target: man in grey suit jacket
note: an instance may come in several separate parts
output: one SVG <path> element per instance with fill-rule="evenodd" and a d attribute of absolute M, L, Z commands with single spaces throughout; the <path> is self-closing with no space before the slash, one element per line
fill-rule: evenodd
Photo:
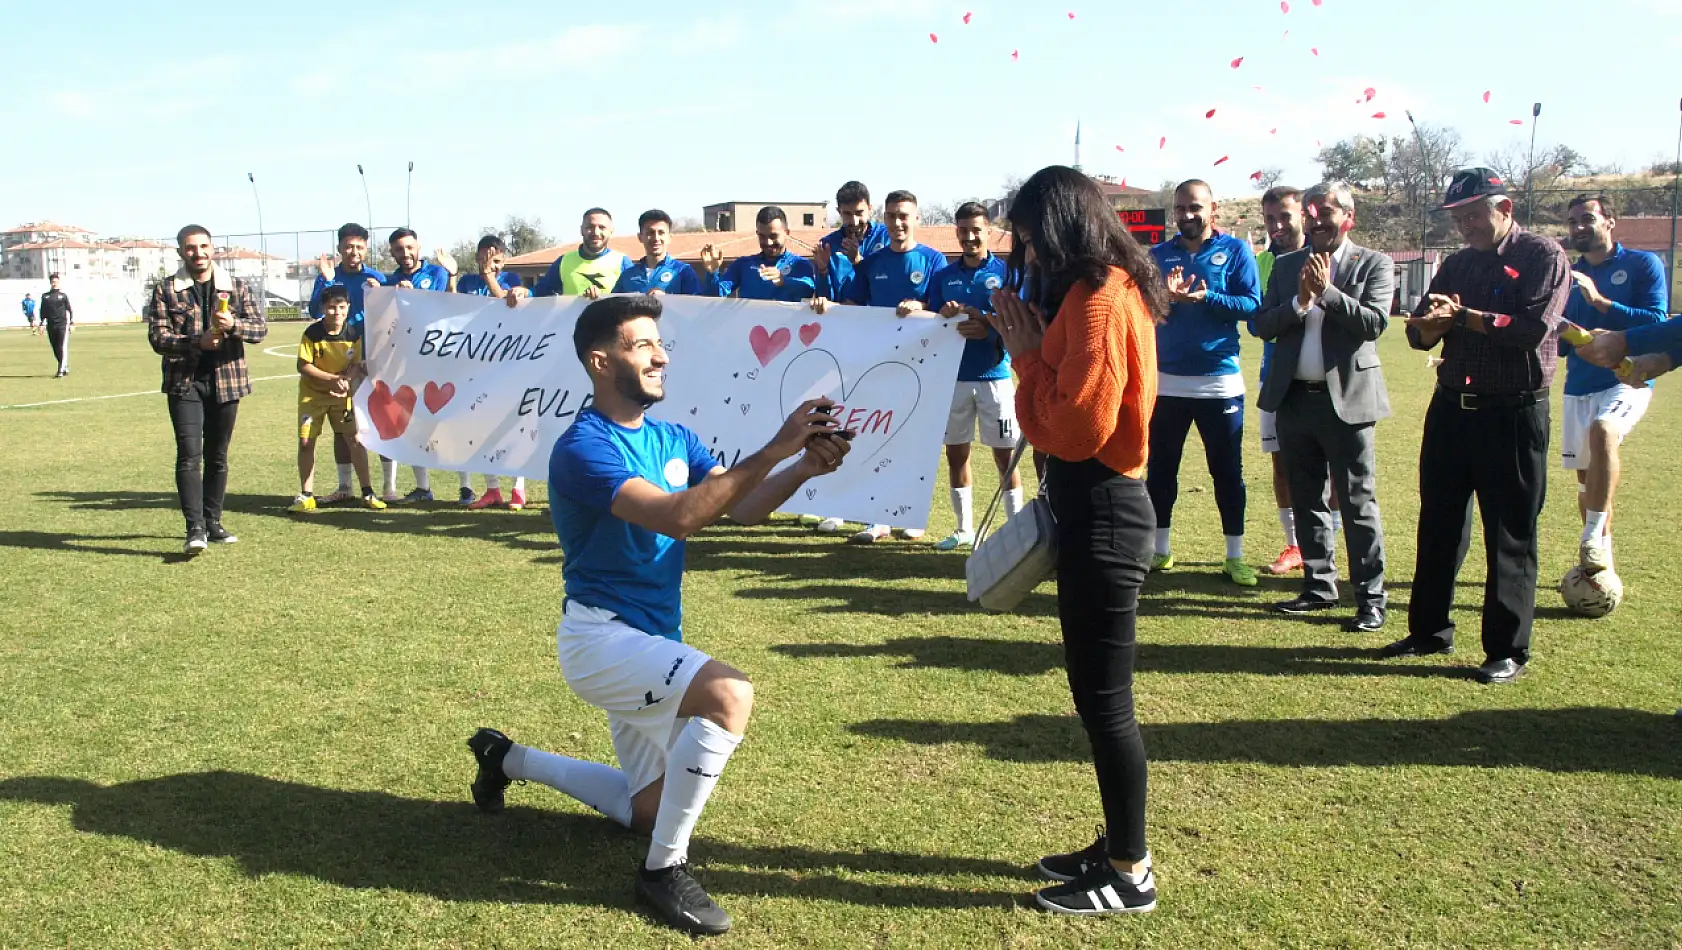
<path fill-rule="evenodd" d="M 1277 259 L 1253 327 L 1256 335 L 1275 344 L 1258 403 L 1261 408 L 1276 413 L 1280 449 L 1287 469 L 1304 565 L 1302 594 L 1276 607 L 1285 614 L 1303 615 L 1336 607 L 1337 593 L 1330 514 L 1324 501 L 1328 467 L 1347 542 L 1350 582 L 1356 589 L 1357 613 L 1346 629 L 1371 633 L 1383 627 L 1385 614 L 1383 531 L 1375 495 L 1374 431 L 1376 422 L 1391 413 L 1375 342 L 1387 327 L 1394 285 L 1393 263 L 1387 255 L 1355 245 L 1347 238 L 1356 211 L 1348 187 L 1324 182 L 1303 195 L 1310 246 Z"/>

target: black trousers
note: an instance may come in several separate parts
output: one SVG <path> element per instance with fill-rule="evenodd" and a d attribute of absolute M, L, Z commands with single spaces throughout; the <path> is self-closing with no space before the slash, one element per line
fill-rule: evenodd
<path fill-rule="evenodd" d="M 1142 861 L 1148 853 L 1145 829 L 1147 770 L 1145 750 L 1134 711 L 1132 685 L 1135 662 L 1138 597 L 1154 547 L 1155 515 L 1144 482 L 1122 476 L 1095 460 L 1071 463 L 1052 457 L 1047 464 L 1048 497 L 1058 525 L 1058 605 L 1072 699 L 1092 745 L 1111 858 L 1124 861 Z"/>
<path fill-rule="evenodd" d="M 180 505 L 188 531 L 205 529 L 206 525 L 221 523 L 227 479 L 228 450 L 238 414 L 239 400 L 215 403 L 214 381 L 206 379 L 196 379 L 185 395 L 168 395 L 168 407 L 176 441 L 176 481 Z"/>
<path fill-rule="evenodd" d="M 1538 520 L 1545 498 L 1550 407 L 1545 398 L 1527 406 L 1461 409 L 1457 395 L 1440 389 L 1427 410 L 1420 459 L 1420 513 L 1416 567 L 1408 617 L 1410 637 L 1452 644 L 1455 631 L 1450 615 L 1456 578 L 1469 547 L 1472 497 L 1482 515 L 1487 569 L 1482 612 L 1482 639 L 1487 660 L 1529 660 L 1538 566 Z"/>
<path fill-rule="evenodd" d="M 45 322 L 46 334 L 60 373 L 67 371 L 68 343 L 69 331 L 67 323 L 54 321 Z"/>

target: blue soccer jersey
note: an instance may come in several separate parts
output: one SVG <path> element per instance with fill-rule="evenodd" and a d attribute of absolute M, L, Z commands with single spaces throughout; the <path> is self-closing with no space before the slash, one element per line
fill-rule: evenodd
<path fill-rule="evenodd" d="M 1573 266 L 1573 270 L 1587 274 L 1594 282 L 1599 294 L 1612 302 L 1609 311 L 1603 314 L 1589 303 L 1581 288 L 1573 286 L 1568 297 L 1565 319 L 1583 328 L 1625 331 L 1658 323 L 1666 319 L 1667 295 L 1663 264 L 1657 255 L 1616 244 L 1607 259 L 1597 267 L 1581 257 Z M 1566 357 L 1566 377 L 1564 391 L 1566 395 L 1587 395 L 1611 388 L 1620 383 L 1613 371 L 1592 364 L 1578 356 L 1574 347 L 1561 341 L 1560 350 Z"/>
<path fill-rule="evenodd" d="M 613 289 L 614 293 L 646 293 L 657 290 L 663 293 L 686 295 L 701 295 L 702 285 L 699 277 L 690 265 L 668 255 L 656 266 L 650 269 L 643 260 L 639 260 L 623 271 Z"/>
<path fill-rule="evenodd" d="M 760 268 L 772 266 L 760 255 L 737 258 L 718 277 L 709 279 L 708 286 L 711 296 L 724 297 L 736 296 L 741 299 L 798 302 L 816 295 L 814 271 L 810 261 L 786 250 L 774 264 L 781 277 L 781 285 L 774 284 L 760 275 Z"/>
<path fill-rule="evenodd" d="M 475 273 L 458 278 L 455 292 L 474 295 L 492 296 L 489 286 L 481 274 Z M 520 275 L 507 271 L 500 271 L 497 276 L 497 281 L 502 290 L 507 291 L 522 285 Z"/>
<path fill-rule="evenodd" d="M 405 281 L 409 282 L 414 290 L 449 291 L 450 275 L 444 267 L 434 262 L 423 262 L 413 272 L 407 273 L 393 272 L 385 278 L 384 285 L 394 287 Z"/>
<path fill-rule="evenodd" d="M 353 339 L 361 338 L 364 321 L 364 294 L 368 280 L 372 279 L 377 285 L 384 285 L 387 276 L 378 271 L 365 267 L 357 271 L 348 271 L 342 268 L 336 269 L 334 278 L 330 281 L 318 274 L 313 285 L 308 310 L 311 319 L 321 319 L 320 297 L 324 290 L 332 286 L 343 286 L 347 291 L 349 310 L 346 326 L 346 334 Z"/>
<path fill-rule="evenodd" d="M 982 313 L 992 313 L 991 296 L 993 292 L 1005 286 L 1008 270 L 1006 262 L 995 255 L 989 254 L 979 267 L 969 268 L 961 259 L 936 273 L 929 286 L 925 306 L 932 313 L 938 314 L 949 300 L 972 307 Z M 985 381 L 1011 378 L 1010 361 L 997 332 L 989 328 L 987 339 L 966 340 L 957 379 L 962 382 Z"/>
<path fill-rule="evenodd" d="M 820 246 L 829 253 L 829 267 L 822 287 L 824 294 L 832 300 L 841 301 L 846 299 L 856 276 L 856 266 L 842 251 L 842 244 L 845 234 L 844 229 L 837 229 L 820 240 Z M 860 262 L 873 253 L 888 246 L 891 240 L 885 225 L 880 222 L 873 222 L 867 226 L 858 248 Z"/>
<path fill-rule="evenodd" d="M 903 252 L 885 246 L 859 262 L 857 274 L 844 301 L 867 306 L 894 307 L 907 300 L 924 300 L 934 275 L 947 267 L 947 260 L 942 253 L 925 245 L 919 244 Z"/>
<path fill-rule="evenodd" d="M 615 613 L 623 623 L 649 634 L 682 641 L 681 581 L 684 568 L 685 543 L 622 520 L 612 514 L 611 507 L 622 486 L 638 477 L 666 492 L 680 492 L 701 483 L 718 464 L 695 433 L 681 426 L 645 417 L 640 428 L 621 427 L 593 409 L 585 409 L 555 443 L 550 460 L 551 517 L 563 552 L 563 578 L 567 600 Z"/>
<path fill-rule="evenodd" d="M 1174 303 L 1165 322 L 1155 330 L 1160 374 L 1189 377 L 1226 376 L 1239 374 L 1240 337 L 1238 323 L 1258 310 L 1262 294 L 1255 254 L 1246 240 L 1217 232 L 1194 252 L 1188 252 L 1176 238 L 1151 248 L 1159 270 L 1164 277 L 1177 267 L 1198 280 L 1209 291 L 1201 303 Z"/>

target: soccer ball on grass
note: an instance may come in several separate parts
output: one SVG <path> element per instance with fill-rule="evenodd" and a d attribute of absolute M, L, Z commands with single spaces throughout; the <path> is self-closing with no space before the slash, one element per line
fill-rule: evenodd
<path fill-rule="evenodd" d="M 1621 604 L 1624 592 L 1620 578 L 1610 569 L 1591 574 L 1585 571 L 1581 565 L 1575 565 L 1565 574 L 1560 583 L 1560 593 L 1567 607 L 1575 613 L 1586 617 L 1597 618 L 1609 615 Z"/>

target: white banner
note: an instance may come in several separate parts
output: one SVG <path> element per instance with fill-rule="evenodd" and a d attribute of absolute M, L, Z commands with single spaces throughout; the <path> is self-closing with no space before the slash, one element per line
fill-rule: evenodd
<path fill-rule="evenodd" d="M 785 511 L 906 527 L 927 526 L 935 470 L 964 342 L 948 319 L 899 318 L 887 308 L 840 307 L 820 318 L 803 305 L 666 295 L 660 333 L 669 355 L 664 399 L 649 414 L 695 430 L 725 467 L 762 447 L 799 403 L 824 394 L 837 401 L 837 420 L 858 433 L 843 469 L 807 484 L 783 506 Z M 551 446 L 591 398 L 592 384 L 573 351 L 572 326 L 588 301 L 572 297 L 529 299 L 513 310 L 496 298 L 380 287 L 366 291 L 365 343 L 369 377 L 355 393 L 359 437 L 370 451 L 408 464 L 547 480 Z"/>

